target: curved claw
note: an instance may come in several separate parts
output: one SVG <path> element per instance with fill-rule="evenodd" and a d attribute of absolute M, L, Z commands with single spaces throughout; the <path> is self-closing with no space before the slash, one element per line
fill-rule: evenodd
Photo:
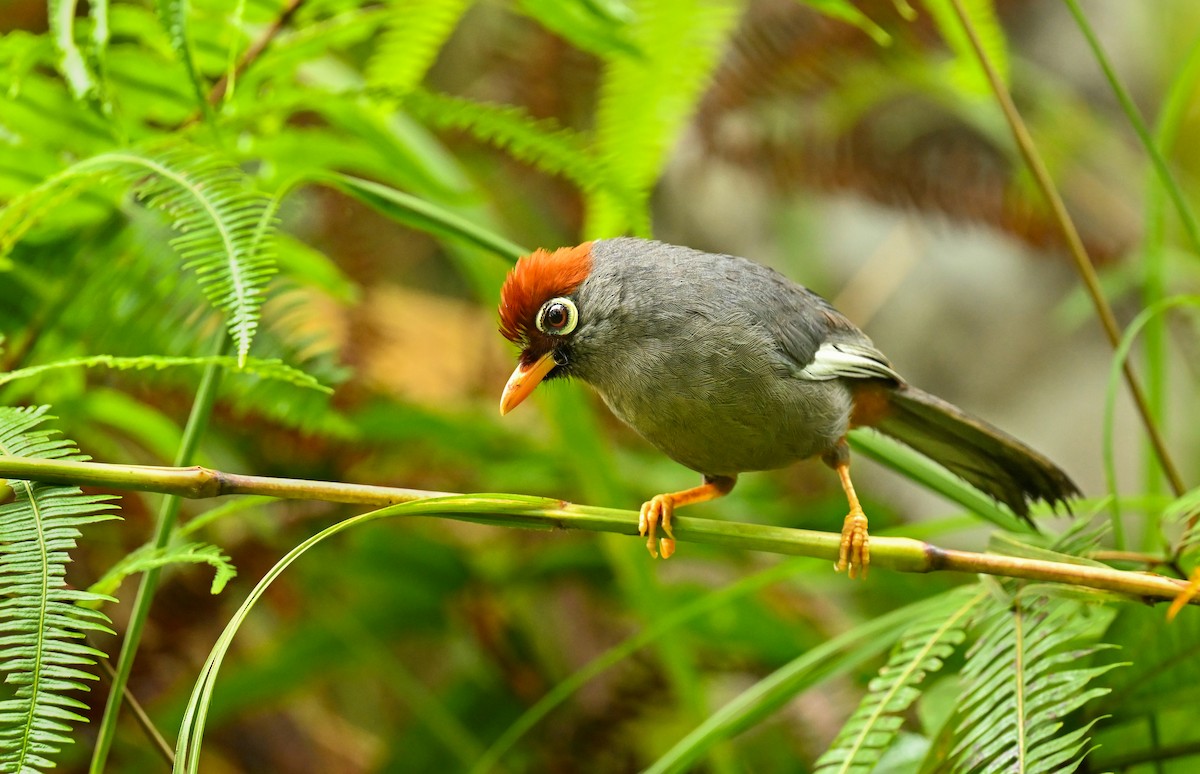
<path fill-rule="evenodd" d="M 866 578 L 869 568 L 870 558 L 868 524 L 865 515 L 861 509 L 851 511 L 846 517 L 842 530 L 838 561 L 834 568 L 838 572 L 847 571 L 848 577 L 852 579 L 857 577 Z"/>
<path fill-rule="evenodd" d="M 642 504 L 639 514 L 639 535 L 647 537 L 647 549 L 652 557 L 657 558 L 668 558 L 675 552 L 675 542 L 671 525 L 674 507 L 673 497 L 666 494 L 661 494 Z M 666 537 L 657 539 L 657 527 L 661 524 Z"/>

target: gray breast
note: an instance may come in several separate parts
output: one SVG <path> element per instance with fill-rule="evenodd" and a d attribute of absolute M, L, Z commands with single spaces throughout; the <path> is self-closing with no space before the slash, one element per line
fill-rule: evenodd
<path fill-rule="evenodd" d="M 595 387 L 613 412 L 666 454 L 687 467 L 711 475 L 777 468 L 825 451 L 846 432 L 851 403 L 849 391 L 841 380 L 815 382 L 796 375 L 806 365 L 795 361 L 795 340 L 785 347 L 769 315 L 779 311 L 763 298 L 764 286 L 781 282 L 803 291 L 768 269 L 737 259 L 635 240 L 605 240 L 593 248 L 593 274 L 578 293 L 581 322 L 574 347 L 572 373 Z M 815 349 L 815 339 L 799 346 Z"/>

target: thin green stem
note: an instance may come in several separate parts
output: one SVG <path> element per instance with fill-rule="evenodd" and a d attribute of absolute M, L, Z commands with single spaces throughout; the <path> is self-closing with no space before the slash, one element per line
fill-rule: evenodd
<path fill-rule="evenodd" d="M 1165 220 L 1163 193 L 1170 197 L 1194 253 L 1200 254 L 1200 229 L 1194 212 L 1169 168 L 1166 159 L 1177 135 L 1185 104 L 1200 70 L 1200 42 L 1194 43 L 1188 58 L 1169 89 L 1168 98 L 1153 136 L 1136 105 L 1119 78 L 1091 25 L 1076 0 L 1063 0 L 1073 16 L 1123 111 L 1142 144 L 1151 162 L 1154 177 L 1148 182 L 1145 221 L 1142 300 L 1145 307 L 1153 306 L 1166 297 Z M 1167 380 L 1166 328 L 1164 319 L 1156 318 L 1145 328 L 1143 360 L 1145 364 L 1147 399 L 1150 412 L 1156 422 L 1161 422 L 1164 416 Z M 1156 466 L 1148 465 L 1144 477 L 1145 490 L 1152 494 L 1160 491 L 1161 479 Z M 1142 548 L 1149 548 L 1157 538 L 1154 530 L 1145 530 Z M 1114 540 L 1122 535 L 1114 531 Z"/>
<path fill-rule="evenodd" d="M 104 714 L 98 729 L 98 735 L 89 769 L 90 774 L 101 774 L 104 770 L 115 735 L 122 700 L 154 595 L 161 575 L 161 568 L 153 568 L 142 575 L 116 666 Z M 175 460 L 176 467 L 189 464 L 194 456 L 211 414 L 223 368 L 214 363 L 206 367 L 200 382 Z M 154 547 L 161 548 L 166 546 L 176 525 L 181 501 L 179 495 L 169 495 L 161 503 L 154 535 Z M 226 355 L 231 343 L 229 338 L 222 329 L 217 334 L 214 350 L 216 356 Z"/>
<path fill-rule="evenodd" d="M 1156 142 L 1136 105 L 1116 74 L 1105 52 L 1086 17 L 1075 0 L 1063 0 L 1069 9 L 1097 60 L 1112 91 L 1147 153 L 1161 184 L 1174 204 L 1194 252 L 1200 255 L 1200 229 L 1195 215 L 1168 167 L 1162 152 L 1163 148 Z"/>
<path fill-rule="evenodd" d="M 1147 184 L 1146 223 L 1144 240 L 1143 305 L 1149 307 L 1161 302 L 1167 295 L 1166 215 L 1163 200 L 1163 186 Z M 1154 131 L 1154 150 L 1161 156 L 1168 156 L 1174 147 L 1200 73 L 1200 37 L 1192 45 L 1187 57 L 1171 82 Z M 1160 420 L 1164 416 L 1168 383 L 1167 329 L 1165 319 L 1157 317 L 1146 326 L 1143 348 L 1149 398 L 1152 410 Z M 1152 495 L 1161 492 L 1161 477 L 1151 458 L 1147 455 L 1144 459 L 1145 470 L 1143 476 L 1145 492 Z M 1144 550 L 1152 550 L 1158 538 L 1156 531 L 1147 529 L 1144 533 L 1142 544 Z"/>
<path fill-rule="evenodd" d="M 164 760 L 169 769 L 174 765 L 174 752 L 139 701 L 126 686 L 123 692 L 123 699 L 155 749 Z M 116 673 L 109 660 L 105 658 L 98 661 L 111 682 Z"/>
<path fill-rule="evenodd" d="M 1120 344 L 1121 332 L 1112 309 L 1103 293 L 1095 268 L 1044 162 L 1025 124 L 979 38 L 977 31 L 961 0 L 950 0 L 969 38 L 1019 149 L 1037 184 L 1046 199 L 1067 243 L 1068 250 L 1092 302 L 1105 334 L 1114 348 Z M 1163 472 L 1176 495 L 1182 495 L 1186 488 L 1155 421 L 1140 382 L 1130 363 L 1126 361 L 1121 365 L 1124 378 Z"/>
<path fill-rule="evenodd" d="M 1127 364 L 1132 346 L 1143 329 L 1166 312 L 1180 306 L 1200 307 L 1200 296 L 1176 296 L 1164 299 L 1145 309 L 1131 322 L 1115 350 L 1106 391 L 1102 440 L 1102 457 L 1105 463 L 1105 474 L 1110 497 L 1114 525 L 1120 525 L 1119 517 L 1115 457 L 1115 400 L 1121 367 Z"/>

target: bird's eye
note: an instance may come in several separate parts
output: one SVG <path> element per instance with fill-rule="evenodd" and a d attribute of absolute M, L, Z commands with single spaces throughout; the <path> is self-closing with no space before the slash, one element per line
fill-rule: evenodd
<path fill-rule="evenodd" d="M 548 300 L 541 308 L 536 319 L 537 328 L 544 333 L 551 335 L 559 336 L 568 334 L 575 329 L 578 321 L 578 312 L 576 306 L 570 299 L 563 297 Z"/>

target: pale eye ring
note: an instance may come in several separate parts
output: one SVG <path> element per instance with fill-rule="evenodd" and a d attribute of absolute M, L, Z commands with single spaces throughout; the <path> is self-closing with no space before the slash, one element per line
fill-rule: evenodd
<path fill-rule="evenodd" d="M 565 297 L 557 297 L 549 300 L 541 307 L 536 318 L 536 326 L 540 331 L 549 335 L 560 336 L 571 333 L 575 328 L 578 322 L 578 311 L 573 301 Z"/>

